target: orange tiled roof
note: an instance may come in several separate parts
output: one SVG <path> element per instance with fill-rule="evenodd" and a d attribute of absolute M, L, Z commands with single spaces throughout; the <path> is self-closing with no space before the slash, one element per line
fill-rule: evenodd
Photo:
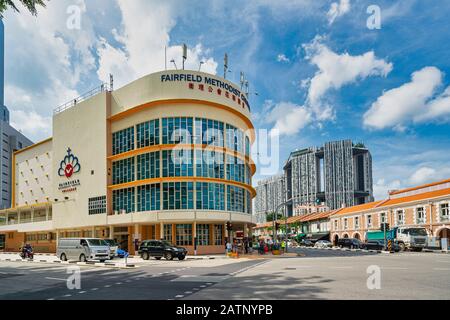
<path fill-rule="evenodd" d="M 343 215 L 356 212 L 368 210 L 376 207 L 382 203 L 384 202 L 384 200 L 382 201 L 377 201 L 363 204 L 355 206 L 343 208 L 339 210 L 339 211 L 334 214 L 338 215 Z"/>
<path fill-rule="evenodd" d="M 448 189 L 444 189 L 427 192 L 409 196 L 386 200 L 380 207 L 390 206 L 398 204 L 411 202 L 416 201 L 429 199 L 438 197 L 448 195 L 450 196 L 450 188 L 446 188 Z"/>
<path fill-rule="evenodd" d="M 369 203 L 351 207 L 341 209 L 333 215 L 344 215 L 369 210 L 375 208 L 382 208 L 400 204 L 423 200 L 430 199 L 442 196 L 446 196 L 446 195 L 450 196 L 450 188 L 446 188 L 448 189 L 444 189 L 427 192 L 409 196 L 392 199 L 388 199 Z"/>
<path fill-rule="evenodd" d="M 393 195 L 394 195 L 407 192 L 429 187 L 438 185 L 450 182 L 450 179 L 440 181 L 431 183 L 418 186 L 404 189 L 392 191 L 388 194 Z"/>

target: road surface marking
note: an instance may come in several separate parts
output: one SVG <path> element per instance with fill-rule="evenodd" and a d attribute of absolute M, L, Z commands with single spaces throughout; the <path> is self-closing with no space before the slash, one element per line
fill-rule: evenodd
<path fill-rule="evenodd" d="M 45 279 L 51 280 L 62 281 L 67 281 L 67 279 L 58 278 L 46 277 Z"/>
<path fill-rule="evenodd" d="M 450 271 L 450 268 L 433 268 L 433 270 L 440 271 Z"/>
<path fill-rule="evenodd" d="M 82 294 L 86 293 L 86 291 L 85 291 L 81 291 L 77 293 Z"/>

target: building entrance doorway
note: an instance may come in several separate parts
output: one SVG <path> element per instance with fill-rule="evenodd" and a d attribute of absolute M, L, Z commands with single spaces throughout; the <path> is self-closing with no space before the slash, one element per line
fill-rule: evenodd
<path fill-rule="evenodd" d="M 338 246 L 337 245 L 339 239 L 339 236 L 337 235 L 335 235 L 334 240 L 334 246 Z"/>
<path fill-rule="evenodd" d="M 5 249 L 5 235 L 0 235 L 0 251 Z"/>
<path fill-rule="evenodd" d="M 438 235 L 439 239 L 447 239 L 447 247 L 450 247 L 450 230 L 449 228 L 445 228 L 441 230 Z M 442 249 L 444 249 L 443 247 Z M 442 242 L 441 243 L 442 245 Z"/>

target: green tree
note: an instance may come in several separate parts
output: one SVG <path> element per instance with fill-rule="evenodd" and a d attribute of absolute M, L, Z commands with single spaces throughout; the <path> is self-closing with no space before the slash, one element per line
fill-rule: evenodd
<path fill-rule="evenodd" d="M 271 222 L 273 221 L 275 217 L 275 213 L 268 213 L 267 216 L 267 222 Z M 279 220 L 283 218 L 282 214 L 278 214 L 276 220 Z"/>
<path fill-rule="evenodd" d="M 23 6 L 27 8 L 30 13 L 35 16 L 37 15 L 37 7 L 39 6 L 46 7 L 45 1 L 50 1 L 48 0 L 0 0 L 0 17 L 3 18 L 3 14 L 7 11 L 6 10 L 10 8 L 17 12 L 21 12 L 20 11 L 15 3 L 20 2 Z"/>

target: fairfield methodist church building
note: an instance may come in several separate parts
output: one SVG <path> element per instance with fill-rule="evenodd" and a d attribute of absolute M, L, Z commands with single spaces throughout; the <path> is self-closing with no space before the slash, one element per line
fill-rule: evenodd
<path fill-rule="evenodd" d="M 117 239 L 122 248 L 134 253 L 134 242 L 150 239 L 164 239 L 186 248 L 192 253 L 196 244 L 198 254 L 222 253 L 228 232 L 226 223 L 231 221 L 234 230 L 243 230 L 246 234 L 252 227 L 252 200 L 255 194 L 251 179 L 256 170 L 250 154 L 251 146 L 255 139 L 247 96 L 234 84 L 222 78 L 201 72 L 179 70 L 150 74 L 114 91 L 106 85 L 55 110 L 53 118 L 53 137 L 14 153 L 12 208 L 0 211 L 0 251 L 17 251 L 23 243 L 30 243 L 37 252 L 55 252 L 57 239 L 63 237 L 95 237 Z"/>

